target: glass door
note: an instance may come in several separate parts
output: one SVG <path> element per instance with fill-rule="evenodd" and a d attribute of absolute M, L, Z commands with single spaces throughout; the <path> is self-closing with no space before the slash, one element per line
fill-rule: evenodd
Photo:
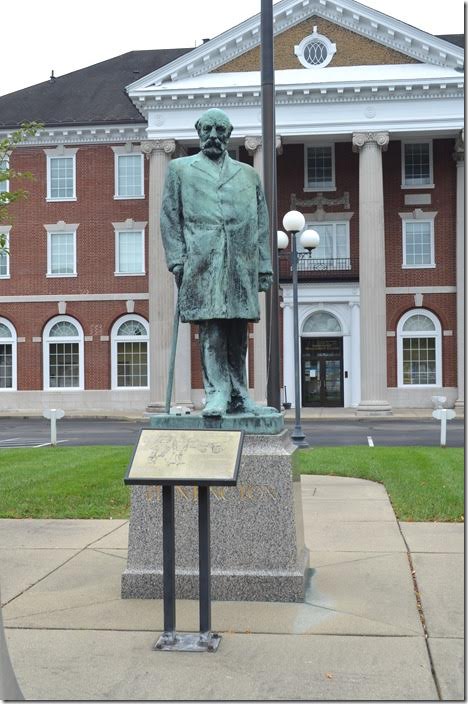
<path fill-rule="evenodd" d="M 306 407 L 321 406 L 340 407 L 344 406 L 343 391 L 343 351 L 342 338 L 330 338 L 302 338 L 301 342 L 302 376 L 302 405 Z"/>

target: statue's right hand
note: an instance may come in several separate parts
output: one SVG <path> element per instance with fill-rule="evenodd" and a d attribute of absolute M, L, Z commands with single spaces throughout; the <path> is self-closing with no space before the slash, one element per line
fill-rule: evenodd
<path fill-rule="evenodd" d="M 184 269 L 183 265 L 176 265 L 172 270 L 172 272 L 175 278 L 176 284 L 178 288 L 179 289 L 181 285 L 183 277 L 183 273 Z"/>

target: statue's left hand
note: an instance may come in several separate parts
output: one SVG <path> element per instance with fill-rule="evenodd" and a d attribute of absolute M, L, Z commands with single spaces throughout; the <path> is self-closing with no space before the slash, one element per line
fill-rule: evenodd
<path fill-rule="evenodd" d="M 273 277 L 272 273 L 259 273 L 258 282 L 258 289 L 260 292 L 264 292 L 268 290 L 271 286 Z"/>

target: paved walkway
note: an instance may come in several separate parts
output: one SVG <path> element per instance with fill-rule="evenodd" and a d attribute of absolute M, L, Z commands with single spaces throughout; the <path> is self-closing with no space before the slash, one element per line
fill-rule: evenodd
<path fill-rule="evenodd" d="M 0 577 L 6 635 L 15 671 L 26 699 L 43 700 L 278 700 L 348 701 L 353 700 L 463 700 L 463 597 L 463 524 L 397 523 L 384 487 L 364 480 L 324 476 L 302 477 L 305 531 L 313 570 L 310 587 L 304 604 L 216 602 L 212 610 L 213 627 L 224 635 L 217 654 L 155 652 L 150 649 L 163 626 L 161 601 L 120 600 L 120 576 L 125 564 L 128 526 L 125 521 L 87 520 L 0 520 Z M 198 602 L 182 601 L 177 604 L 177 621 L 180 632 L 198 630 Z"/>

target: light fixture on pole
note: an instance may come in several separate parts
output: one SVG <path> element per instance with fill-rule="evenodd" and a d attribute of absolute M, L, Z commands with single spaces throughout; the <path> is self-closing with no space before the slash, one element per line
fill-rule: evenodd
<path fill-rule="evenodd" d="M 305 227 L 305 217 L 298 211 L 290 211 L 283 217 L 283 226 L 291 235 L 291 261 L 293 292 L 293 313 L 294 335 L 294 365 L 295 387 L 295 426 L 291 436 L 292 442 L 301 447 L 308 447 L 301 425 L 301 405 L 299 369 L 300 371 L 299 348 L 298 301 L 298 257 L 296 235 Z M 309 229 L 302 232 L 300 239 L 301 246 L 310 251 L 318 246 L 320 241 L 319 235 L 316 231 Z M 278 249 L 285 250 L 289 243 L 288 235 L 280 230 L 277 234 Z"/>

